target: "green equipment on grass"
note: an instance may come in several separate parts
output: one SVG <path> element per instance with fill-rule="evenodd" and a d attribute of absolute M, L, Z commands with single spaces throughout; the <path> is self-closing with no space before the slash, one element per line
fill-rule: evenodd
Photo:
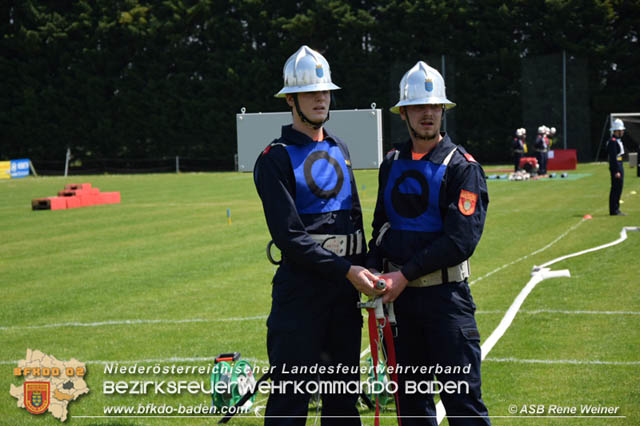
<path fill-rule="evenodd" d="M 394 401 L 394 395 L 387 391 L 388 387 L 389 379 L 384 363 L 380 360 L 377 367 L 377 380 L 374 373 L 372 356 L 367 358 L 369 366 L 369 374 L 367 380 L 367 389 L 371 391 L 367 393 L 367 395 L 371 401 L 375 401 L 377 395 L 380 406 L 384 409 L 388 403 Z"/>
<path fill-rule="evenodd" d="M 223 407 L 233 407 L 239 402 L 246 393 L 251 393 L 252 389 L 256 386 L 256 382 L 251 364 L 245 360 L 241 360 L 239 352 L 221 354 L 216 358 L 213 370 L 211 376 L 211 386 L 213 390 L 212 397 L 212 405 L 220 409 Z M 255 393 L 243 404 L 243 408 L 250 408 L 255 400 Z"/>

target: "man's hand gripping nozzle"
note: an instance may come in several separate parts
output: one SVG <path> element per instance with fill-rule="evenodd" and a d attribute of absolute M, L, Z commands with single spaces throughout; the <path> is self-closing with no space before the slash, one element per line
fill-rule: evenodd
<path fill-rule="evenodd" d="M 365 302 L 358 302 L 357 307 L 363 309 L 374 309 L 376 320 L 383 319 L 387 320 L 391 326 L 396 326 L 396 320 L 392 301 L 391 303 L 382 304 L 382 296 L 372 296 Z M 380 278 L 375 285 L 376 290 L 384 290 L 386 287 L 386 282 Z M 384 327 L 384 322 L 381 326 Z"/>

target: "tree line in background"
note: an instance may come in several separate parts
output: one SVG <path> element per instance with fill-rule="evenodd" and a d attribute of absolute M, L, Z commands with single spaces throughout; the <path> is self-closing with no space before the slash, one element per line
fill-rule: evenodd
<path fill-rule="evenodd" d="M 303 43 L 323 53 L 330 63 L 333 80 L 344 89 L 335 93 L 334 109 L 369 108 L 374 101 L 383 111 L 385 149 L 407 137 L 401 122 L 387 110 L 398 101 L 398 84 L 403 73 L 420 59 L 444 72 L 448 97 L 459 105 L 447 115 L 447 128 L 457 142 L 467 147 L 481 162 L 507 162 L 510 141 L 516 128 L 527 127 L 531 148 L 539 124 L 557 127 L 557 143 L 562 144 L 563 92 L 567 100 L 567 146 L 577 149 L 582 160 L 592 160 L 601 137 L 604 121 L 610 112 L 636 112 L 640 106 L 640 57 L 639 53 L 640 0 L 299 0 L 80 0 L 69 2 L 38 0 L 9 1 L 1 6 L 0 159 L 27 157 L 44 160 L 63 157 L 68 146 L 77 159 L 137 159 L 177 156 L 214 159 L 219 169 L 232 169 L 236 149 L 235 116 L 243 106 L 250 112 L 283 111 L 287 104 L 272 97 L 281 87 L 283 62 Z M 563 65 L 566 72 L 566 93 L 563 89 Z"/>

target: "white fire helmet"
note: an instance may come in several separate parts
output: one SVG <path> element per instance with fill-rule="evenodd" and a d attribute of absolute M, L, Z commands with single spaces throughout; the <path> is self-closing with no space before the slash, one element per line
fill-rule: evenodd
<path fill-rule="evenodd" d="M 625 128 L 624 124 L 622 120 L 618 118 L 619 119 L 615 119 L 612 124 L 610 130 L 611 132 L 621 130 L 625 130 Z"/>
<path fill-rule="evenodd" d="M 305 45 L 303 45 L 291 56 L 287 60 L 283 68 L 284 87 L 274 96 L 281 98 L 290 93 L 312 92 L 317 91 L 336 90 L 341 88 L 332 83 L 329 64 L 321 54 Z"/>
<path fill-rule="evenodd" d="M 549 130 L 549 134 L 552 136 L 554 136 L 556 133 L 556 129 L 555 127 L 551 127 Z"/>
<path fill-rule="evenodd" d="M 538 134 L 546 134 L 546 126 L 543 125 L 538 127 Z"/>
<path fill-rule="evenodd" d="M 522 128 L 518 128 L 516 131 L 516 136 L 520 137 L 521 136 L 526 135 L 526 129 Z"/>
<path fill-rule="evenodd" d="M 442 104 L 447 109 L 453 108 L 456 104 L 446 98 L 444 79 L 439 72 L 422 61 L 420 61 L 405 73 L 400 82 L 400 99 L 398 103 L 389 110 L 393 113 L 400 114 L 400 106 L 432 104 Z"/>

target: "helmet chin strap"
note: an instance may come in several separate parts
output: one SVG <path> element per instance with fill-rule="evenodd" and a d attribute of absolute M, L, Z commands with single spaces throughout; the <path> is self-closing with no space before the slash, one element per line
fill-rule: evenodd
<path fill-rule="evenodd" d="M 295 107 L 297 112 L 299 116 L 303 122 L 309 125 L 316 130 L 322 127 L 324 123 L 328 121 L 330 117 L 330 113 L 328 110 L 326 118 L 320 122 L 314 122 L 308 119 L 301 110 L 299 105 L 298 98 L 298 94 L 294 93 L 293 95 Z"/>

